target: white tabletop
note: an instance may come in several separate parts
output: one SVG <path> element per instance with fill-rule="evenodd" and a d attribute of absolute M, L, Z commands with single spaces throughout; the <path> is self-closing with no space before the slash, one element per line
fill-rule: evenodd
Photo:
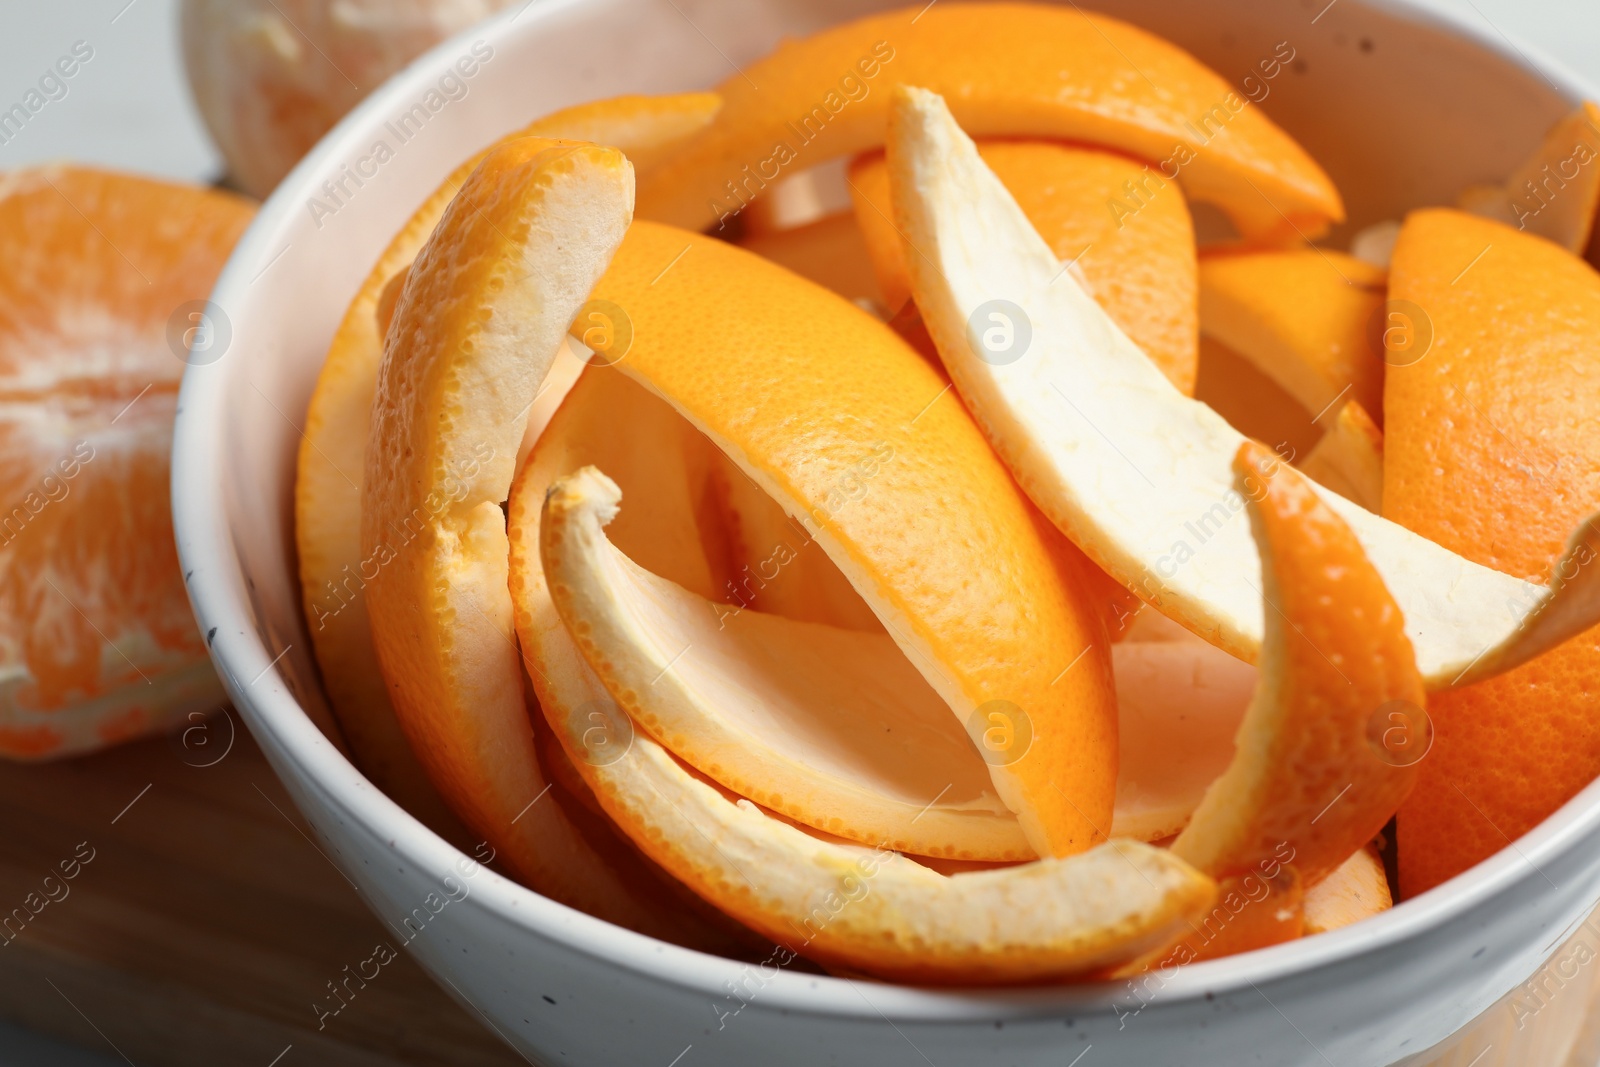
<path fill-rule="evenodd" d="M 52 160 L 72 159 L 179 179 L 210 181 L 221 175 L 221 161 L 208 141 L 185 84 L 176 31 L 177 0 L 0 0 L 0 113 L 21 99 L 47 70 L 81 40 L 94 52 L 69 83 L 66 95 L 45 105 L 16 136 L 0 146 L 0 169 Z M 1480 20 L 1496 31 L 1530 45 L 1600 84 L 1600 4 L 1593 0 L 1423 0 Z M 127 1062 L 87 1023 L 80 1038 L 86 1049 L 98 1049 L 101 1055 L 56 1044 L 0 1020 L 0 1067 L 121 1067 Z"/>

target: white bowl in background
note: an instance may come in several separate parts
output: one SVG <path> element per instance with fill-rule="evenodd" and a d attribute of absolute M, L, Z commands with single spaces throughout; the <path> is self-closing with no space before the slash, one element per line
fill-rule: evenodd
<path fill-rule="evenodd" d="M 702 1064 L 1053 1065 L 1334 1064 L 1367 1067 L 1390 1064 L 1442 1041 L 1526 978 L 1600 900 L 1600 786 L 1592 786 L 1521 841 L 1445 886 L 1346 930 L 1194 967 L 1144 989 L 1117 982 L 1018 991 L 936 992 L 789 972 L 773 973 L 657 942 L 556 904 L 488 870 L 475 875 L 466 898 L 447 905 L 408 947 L 449 992 L 534 1062 Z M 317 729 L 325 712 L 297 597 L 291 504 L 299 424 L 329 340 L 346 304 L 393 231 L 461 158 L 557 106 L 625 92 L 663 92 L 711 86 L 788 34 L 802 33 L 891 4 L 842 0 L 542 0 L 505 13 L 428 54 L 377 91 L 323 140 L 268 200 L 219 281 L 213 300 L 231 325 L 231 347 L 212 363 L 187 368 L 180 398 L 173 461 L 175 528 L 195 612 L 236 705 L 330 855 L 392 929 L 436 889 L 464 857 L 376 790 Z M 1235 82 L 1286 41 L 1298 56 L 1262 105 L 1323 163 L 1343 191 L 1356 226 L 1450 199 L 1462 185 L 1505 175 L 1564 110 L 1591 92 L 1575 78 L 1494 33 L 1400 0 L 1099 0 L 1092 5 L 1171 38 Z M 385 131 L 474 46 L 493 55 L 424 127 L 356 186 L 347 176 Z"/>

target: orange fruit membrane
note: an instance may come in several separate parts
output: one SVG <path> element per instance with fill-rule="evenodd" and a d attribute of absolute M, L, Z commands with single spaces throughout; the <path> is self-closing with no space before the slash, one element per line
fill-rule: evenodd
<path fill-rule="evenodd" d="M 1059 258 L 1077 272 L 1082 284 L 1183 393 L 1193 394 L 1198 360 L 1198 321 L 1195 238 L 1187 201 L 1177 188 L 1166 189 L 1139 161 L 1113 152 L 1043 141 L 980 140 L 979 152 Z M 900 308 L 911 298 L 911 288 L 905 265 L 901 228 L 895 223 L 888 171 L 882 153 L 874 152 L 855 159 L 848 171 L 857 217 L 889 308 Z"/>
<path fill-rule="evenodd" d="M 1196 633 L 1251 662 L 1259 655 L 1268 613 L 1259 588 L 1260 549 L 1247 528 L 1245 501 L 1234 485 L 1232 458 L 1247 439 L 1210 408 L 1183 396 L 1071 278 L 982 159 L 938 96 L 921 89 L 897 89 L 888 153 L 897 208 L 905 217 L 906 241 L 921 252 L 907 257 L 917 301 L 944 365 L 997 451 L 1039 508 L 1111 577 Z M 1328 490 L 1321 497 L 1351 528 L 1401 608 L 1423 677 L 1433 690 L 1463 685 L 1524 663 L 1600 620 L 1600 576 L 1573 564 L 1585 556 L 1600 517 L 1589 519 L 1569 539 L 1558 568 L 1565 580 L 1550 588 L 1519 580 L 1464 558 Z M 1007 328 L 976 328 L 998 315 Z"/>
<path fill-rule="evenodd" d="M 487 150 L 457 167 L 394 236 L 352 301 L 333 338 L 307 410 L 296 479 L 296 533 L 303 607 L 330 704 L 359 768 L 381 788 L 430 825 L 448 824 L 450 816 L 422 769 L 394 715 L 372 645 L 366 589 L 378 565 L 360 550 L 361 495 L 373 400 L 385 334 L 404 283 L 404 275 L 462 185 L 486 155 Z M 567 138 L 618 145 L 637 167 L 650 167 L 665 147 L 710 119 L 719 103 L 713 94 L 693 93 L 662 97 L 627 96 L 575 106 L 541 118 L 516 135 Z M 558 395 L 563 362 L 558 360 L 529 413 L 530 433 Z"/>
<path fill-rule="evenodd" d="M 1217 203 L 1242 233 L 1256 238 L 1313 237 L 1344 215 L 1340 195 L 1306 152 L 1218 76 L 1172 44 L 1118 20 L 1052 4 L 950 2 L 879 13 L 792 41 L 728 79 L 717 90 L 726 102 L 717 119 L 640 188 L 639 216 L 694 228 L 719 227 L 786 174 L 883 145 L 893 87 L 905 84 L 925 86 L 955 102 L 960 122 L 977 136 L 1068 140 L 1115 149 L 1147 163 L 1150 182 L 1179 182 L 1192 199 Z"/>
<path fill-rule="evenodd" d="M 188 603 L 174 546 L 169 495 L 172 424 L 184 361 L 207 362 L 227 356 L 228 325 L 221 311 L 204 303 L 227 256 L 254 214 L 249 201 L 210 190 L 78 167 L 49 166 L 0 174 L 0 382 L 5 398 L 0 437 L 0 755 L 33 760 L 87 751 L 166 728 L 215 707 L 224 699 Z"/>
<path fill-rule="evenodd" d="M 1588 265 L 1546 241 L 1453 210 L 1426 210 L 1408 217 L 1394 256 L 1392 295 L 1420 307 L 1432 324 L 1433 344 L 1422 359 L 1388 370 L 1384 514 L 1470 559 L 1509 574 L 1571 584 L 1591 574 L 1600 539 L 1591 540 L 1584 555 L 1549 565 L 1569 526 L 1600 504 L 1600 443 L 1594 432 L 1592 381 L 1600 369 L 1593 341 L 1600 326 L 1600 278 Z M 1523 835 L 1596 777 L 1600 762 L 1600 631 L 1589 630 L 1512 672 L 1436 699 L 1429 708 L 1437 738 L 1416 792 L 1400 813 L 1398 827 L 1401 891 L 1407 897 L 1441 883 Z"/>

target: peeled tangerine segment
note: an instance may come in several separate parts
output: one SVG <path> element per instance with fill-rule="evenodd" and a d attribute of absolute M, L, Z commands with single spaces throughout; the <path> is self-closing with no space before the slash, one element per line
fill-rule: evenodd
<path fill-rule="evenodd" d="M 1198 361 L 1197 269 L 1194 227 L 1185 196 L 1140 162 L 1115 152 L 1048 141 L 980 140 L 979 152 L 1059 258 L 1079 272 L 1080 279 L 1113 319 L 1147 352 L 1180 391 L 1193 395 Z M 848 174 L 858 220 L 890 309 L 899 310 L 911 297 L 902 239 L 894 217 L 888 170 L 882 153 L 874 152 L 853 160 Z"/>
<path fill-rule="evenodd" d="M 333 337 L 306 414 L 295 488 L 296 537 L 302 597 L 308 628 L 332 708 L 358 766 L 384 791 L 436 828 L 450 819 L 398 724 L 373 650 L 365 585 L 375 565 L 360 549 L 361 494 L 383 339 L 404 284 L 405 272 L 434 231 L 449 204 L 490 150 L 486 149 L 455 168 L 397 231 L 363 282 Z M 721 102 L 713 93 L 690 93 L 659 97 L 627 96 L 583 104 L 547 115 L 499 142 L 530 136 L 579 139 L 619 147 L 637 169 L 649 169 L 668 146 L 708 122 Z M 536 402 L 529 421 L 541 413 Z"/>
<path fill-rule="evenodd" d="M 1091 587 L 1086 560 L 1029 504 L 941 375 L 882 322 L 815 284 L 715 238 L 636 220 L 592 297 L 627 314 L 632 341 L 620 337 L 600 355 L 668 402 L 813 536 L 882 623 L 895 644 L 968 732 L 1002 746 L 988 767 L 997 794 L 1018 819 L 1035 853 L 1058 856 L 1084 850 L 1106 835 L 1114 806 L 1117 722 L 1106 625 L 1110 610 Z"/>
<path fill-rule="evenodd" d="M 1247 359 L 1291 395 L 1322 425 L 1328 425 L 1336 405 L 1348 397 L 1381 420 L 1384 372 L 1383 324 L 1386 272 L 1338 251 L 1301 248 L 1286 250 L 1221 252 L 1201 257 L 1199 268 L 1199 303 L 1201 332 Z"/>
<path fill-rule="evenodd" d="M 896 202 L 904 216 L 914 293 L 948 371 L 997 451 L 1039 507 L 1107 572 L 1164 613 L 1236 655 L 1253 662 L 1260 656 L 1269 609 L 1262 604 L 1259 553 L 1232 475 L 1232 458 L 1246 439 L 1209 407 L 1182 396 L 1060 265 L 935 94 L 912 88 L 897 95 L 888 148 Z M 1471 562 L 1329 491 L 1321 499 L 1350 526 L 1403 612 L 1420 669 L 1431 690 L 1464 685 L 1524 662 L 1600 621 L 1600 577 L 1573 562 L 1590 556 L 1600 518 L 1591 518 L 1575 533 L 1555 574 L 1573 577 L 1547 588 Z M 1010 342 L 996 348 L 993 333 L 971 327 L 992 313 L 1008 318 Z"/>
<path fill-rule="evenodd" d="M 713 123 L 640 189 L 639 216 L 697 229 L 720 225 L 782 176 L 882 145 L 891 91 L 900 84 L 927 85 L 957 102 L 962 120 L 975 134 L 1067 140 L 1117 149 L 1150 164 L 1151 171 L 1180 182 L 1191 198 L 1215 203 L 1250 237 L 1315 235 L 1344 215 L 1339 195 L 1330 180 L 1302 148 L 1216 74 L 1172 44 L 1121 21 L 1053 4 L 943 2 L 874 14 L 783 45 L 728 79 L 717 90 L 725 102 Z"/>
<path fill-rule="evenodd" d="M 1600 205 L 1600 121 L 1600 107 L 1588 101 L 1559 120 L 1532 155 L 1516 168 L 1502 186 L 1475 186 L 1464 191 L 1457 202 L 1460 208 L 1556 243 L 1571 252 L 1581 254 L 1591 245 L 1597 209 Z"/>
<path fill-rule="evenodd" d="M 895 853 L 888 845 L 868 847 L 816 837 L 714 787 L 688 770 L 644 731 L 634 733 L 625 716 L 611 721 L 614 735 L 632 738 L 599 756 L 593 747 L 595 703 L 574 700 L 587 690 L 576 651 L 555 615 L 558 610 L 569 631 L 593 638 L 613 622 L 633 626 L 621 604 L 604 604 L 611 594 L 600 571 L 624 568 L 626 561 L 605 544 L 600 524 L 616 510 L 616 486 L 590 468 L 559 481 L 545 497 L 538 546 L 526 542 L 531 493 L 518 493 L 511 520 L 526 581 L 519 589 L 519 629 L 551 692 L 568 696 L 543 705 L 564 744 L 605 810 L 651 857 L 700 895 L 780 945 L 837 969 L 922 984 L 991 984 L 1061 979 L 1106 971 L 1179 936 L 1212 900 L 1213 884 L 1167 851 L 1134 842 L 1111 842 L 1070 857 L 988 871 L 943 875 Z M 525 553 L 542 554 L 543 577 Z"/>

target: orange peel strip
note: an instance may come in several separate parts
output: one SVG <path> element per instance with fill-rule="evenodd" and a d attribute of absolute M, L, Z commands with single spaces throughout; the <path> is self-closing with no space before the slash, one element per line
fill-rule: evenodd
<path fill-rule="evenodd" d="M 1595 432 L 1594 376 L 1600 371 L 1600 278 L 1588 264 L 1550 242 L 1452 209 L 1427 209 L 1410 213 L 1395 252 L 1392 284 L 1395 297 L 1426 311 L 1435 340 L 1423 359 L 1389 369 L 1384 508 L 1392 519 L 1485 565 L 1513 574 L 1543 576 L 1567 529 L 1600 499 L 1600 439 Z M 1481 685 L 1451 693 L 1430 708 L 1438 727 L 1436 747 L 1397 822 L 1400 886 L 1407 898 L 1446 881 L 1534 828 L 1600 775 L 1600 734 L 1593 729 L 1600 703 L 1600 632 L 1592 629 L 1532 663 Z M 1600 539 L 1591 539 L 1584 556 L 1567 556 L 1554 577 L 1581 581 L 1600 572 Z"/>
<path fill-rule="evenodd" d="M 1184 196 L 1160 193 L 1165 183 L 1132 158 L 1112 152 L 1045 141 L 979 140 L 979 152 L 1062 262 L 1072 264 L 1086 288 L 1184 394 L 1193 395 L 1199 358 L 1196 249 L 1193 222 Z M 857 217 L 889 308 L 901 309 L 912 296 L 902 239 L 894 217 L 888 170 L 883 154 L 875 152 L 854 159 L 848 173 Z"/>
<path fill-rule="evenodd" d="M 1301 471 L 1318 483 L 1376 514 L 1381 514 L 1384 471 L 1383 458 L 1383 434 L 1363 408 L 1355 401 L 1349 401 L 1341 407 L 1330 428 L 1298 465 Z"/>
<path fill-rule="evenodd" d="M 1243 356 L 1280 385 L 1311 414 L 1325 420 L 1332 417 L 1331 407 L 1347 396 L 1381 418 L 1384 370 L 1381 318 L 1387 294 L 1385 272 L 1349 255 L 1330 250 L 1304 248 L 1278 251 L 1229 252 L 1202 256 L 1199 265 L 1200 328 L 1204 334 Z"/>
<path fill-rule="evenodd" d="M 1242 517 L 1244 498 L 1235 490 L 1231 459 L 1245 439 L 1210 408 L 1182 396 L 1065 271 L 979 156 L 938 95 L 901 88 L 891 128 L 889 158 L 907 241 L 920 252 L 907 256 L 919 305 L 947 369 L 999 453 L 1039 507 L 1111 576 L 1196 633 L 1251 662 L 1259 656 L 1267 620 L 1257 585 L 1261 555 Z M 1322 498 L 1352 529 L 1403 611 L 1421 672 L 1432 690 L 1464 685 L 1525 662 L 1600 621 L 1600 577 L 1577 562 L 1592 556 L 1600 515 L 1576 531 L 1555 573 L 1574 577 L 1548 588 L 1481 567 L 1329 491 Z M 999 308 L 1009 316 L 1011 346 L 998 352 L 983 333 L 968 327 L 976 315 Z"/>
<path fill-rule="evenodd" d="M 352 301 L 332 341 L 307 410 L 299 457 L 295 494 L 295 525 L 303 606 L 329 702 L 359 766 L 378 786 L 432 826 L 448 817 L 396 721 L 372 646 L 365 589 L 376 563 L 360 551 L 360 513 L 367 444 L 371 434 L 371 410 L 386 329 L 407 268 L 416 257 L 460 188 L 487 153 L 487 148 L 456 168 L 392 238 Z M 628 96 L 581 105 L 553 113 L 509 137 L 544 136 L 618 145 L 637 169 L 653 166 L 665 149 L 710 120 L 721 101 L 712 93 L 692 93 L 660 97 Z"/>
<path fill-rule="evenodd" d="M 1005 718 L 1016 747 L 990 766 L 997 791 L 1041 855 L 1068 854 L 1091 846 L 1109 824 L 1114 800 L 1116 723 L 1104 605 L 1094 602 L 1083 558 L 1028 503 L 939 374 L 883 323 L 828 292 L 731 245 L 700 235 L 636 220 L 594 294 L 631 318 L 631 348 L 606 351 L 619 368 L 671 403 L 816 539 L 958 720 Z"/>
<path fill-rule="evenodd" d="M 1558 121 L 1531 156 L 1511 172 L 1503 186 L 1475 186 L 1463 191 L 1456 205 L 1464 210 L 1551 241 L 1576 254 L 1583 254 L 1593 235 L 1597 209 L 1600 205 L 1600 134 L 1600 106 L 1587 101 Z"/>
<path fill-rule="evenodd" d="M 603 807 L 645 852 L 704 898 L 785 947 L 842 970 L 921 984 L 989 984 L 1060 979 L 1105 971 L 1175 937 L 1211 902 L 1213 884 L 1170 853 L 1136 842 L 1111 842 L 1076 855 L 997 870 L 945 876 L 890 851 L 826 840 L 806 833 L 698 779 L 644 732 L 602 759 L 584 741 L 593 728 L 591 703 L 546 700 L 544 710 Z M 538 549 L 548 575 L 568 575 L 569 525 L 582 522 L 594 529 L 615 503 L 615 492 L 595 470 L 587 469 L 557 483 L 545 497 Z M 540 586 L 523 586 L 518 625 L 550 688 L 581 696 L 587 686 L 576 647 L 550 638 L 563 633 L 555 605 L 565 600 L 558 577 L 554 602 Z M 582 633 L 588 621 L 574 614 L 567 625 Z M 519 494 L 516 508 L 529 508 L 528 494 Z"/>
<path fill-rule="evenodd" d="M 539 767 L 523 691 L 522 661 L 515 645 L 508 580 L 509 548 L 500 504 L 507 497 L 528 410 L 569 326 L 629 224 L 632 205 L 632 168 L 619 150 L 572 142 L 526 137 L 496 147 L 469 177 L 412 266 L 397 305 L 378 381 L 362 496 L 362 556 L 382 561 L 369 587 L 373 643 L 402 726 L 435 785 L 470 828 L 488 841 L 520 878 L 554 898 L 648 933 L 683 938 L 692 922 L 679 927 L 650 900 L 647 872 L 616 870 L 585 841 L 557 804 L 538 804 L 549 784 Z"/>
<path fill-rule="evenodd" d="M 601 528 L 617 516 L 622 497 L 614 481 L 589 466 L 570 479 L 583 500 L 543 542 L 546 580 L 569 631 L 597 676 L 635 723 L 679 757 L 731 791 L 830 834 L 896 851 L 967 860 L 1012 861 L 1035 858 L 1017 821 L 996 795 L 987 768 L 963 728 L 886 634 L 868 634 L 716 605 L 644 569 L 613 546 Z"/>
<path fill-rule="evenodd" d="M 1257 669 L 1181 631 L 1188 641 L 1124 641 L 1112 649 L 1119 708 L 1120 760 L 1116 806 L 1111 835 L 1157 842 L 1183 830 L 1211 783 L 1226 770 L 1234 754 L 1234 737 L 1255 689 Z"/>
<path fill-rule="evenodd" d="M 1311 935 L 1339 929 L 1389 909 L 1394 903 L 1382 860 L 1370 845 L 1360 849 L 1305 894 L 1304 907 L 1304 934 Z"/>
<path fill-rule="evenodd" d="M 1254 237 L 1313 237 L 1344 215 L 1339 195 L 1330 180 L 1302 148 L 1213 72 L 1170 43 L 1118 20 L 1045 3 L 944 3 L 875 14 L 784 45 L 717 87 L 725 103 L 715 122 L 640 189 L 639 216 L 697 229 L 721 223 L 783 174 L 882 145 L 892 86 L 923 84 L 958 102 L 961 122 L 977 135 L 1027 137 L 1074 141 L 1122 150 L 1181 182 L 1190 198 L 1217 203 L 1244 234 Z"/>
<path fill-rule="evenodd" d="M 1277 865 L 1293 866 L 1308 888 L 1318 883 L 1379 832 L 1415 784 L 1419 761 L 1400 757 L 1385 735 L 1397 711 L 1405 726 L 1421 730 L 1426 696 L 1399 609 L 1352 531 L 1303 478 L 1261 445 L 1249 442 L 1239 449 L 1236 466 L 1263 555 L 1263 598 L 1270 607 L 1257 691 L 1240 727 L 1233 762 L 1208 791 L 1185 831 L 1173 842 L 1173 852 L 1215 877 L 1262 873 Z"/>

